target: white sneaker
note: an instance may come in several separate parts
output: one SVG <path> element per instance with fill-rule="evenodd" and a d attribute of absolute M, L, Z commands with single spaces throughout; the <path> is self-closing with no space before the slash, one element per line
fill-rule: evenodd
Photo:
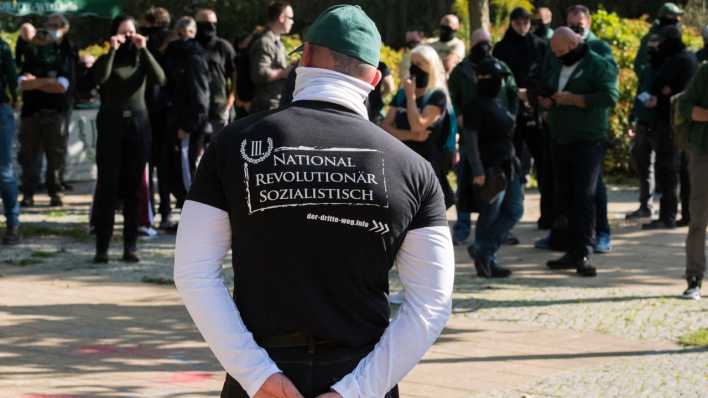
<path fill-rule="evenodd" d="M 151 238 L 156 236 L 159 233 L 154 229 L 155 228 L 142 226 L 138 228 L 138 232 L 139 236 L 147 238 Z"/>
<path fill-rule="evenodd" d="M 404 297 L 404 291 L 402 291 L 398 292 L 390 293 L 388 299 L 389 299 L 389 303 L 393 304 L 400 305 L 403 303 Z"/>
<path fill-rule="evenodd" d="M 701 289 L 701 282 L 698 278 L 694 277 L 688 279 L 688 288 L 683 292 L 682 298 L 686 299 L 695 300 L 700 300 L 701 298 L 700 287 Z"/>

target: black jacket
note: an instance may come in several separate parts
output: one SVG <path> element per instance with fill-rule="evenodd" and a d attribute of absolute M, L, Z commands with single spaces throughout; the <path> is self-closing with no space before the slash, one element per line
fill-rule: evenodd
<path fill-rule="evenodd" d="M 684 48 L 674 54 L 668 56 L 659 70 L 651 88 L 651 94 L 658 98 L 657 110 L 659 120 L 665 123 L 669 123 L 670 119 L 670 97 L 684 91 L 697 69 L 698 63 L 694 54 Z M 663 93 L 665 87 L 669 87 L 672 90 L 668 96 Z"/>
<path fill-rule="evenodd" d="M 236 63 L 236 54 L 232 45 L 227 41 L 219 37 L 215 37 L 207 42 L 200 43 L 206 51 L 209 71 L 210 90 L 211 94 L 210 109 L 210 117 L 215 118 L 219 118 L 226 110 L 231 85 L 235 83 Z"/>
<path fill-rule="evenodd" d="M 188 40 L 178 40 L 171 43 L 166 49 L 164 59 L 164 68 L 168 78 L 167 91 L 170 101 L 171 112 L 177 119 L 177 127 L 190 133 L 203 131 L 208 121 L 209 106 L 210 102 L 209 73 L 206 52 L 194 39 Z"/>
<path fill-rule="evenodd" d="M 493 55 L 507 64 L 512 71 L 518 87 L 527 88 L 529 84 L 529 80 L 540 73 L 538 70 L 541 66 L 545 57 L 548 53 L 548 46 L 546 42 L 534 34 L 530 33 L 525 36 L 521 36 L 509 27 L 504 37 L 495 47 L 493 51 Z"/>

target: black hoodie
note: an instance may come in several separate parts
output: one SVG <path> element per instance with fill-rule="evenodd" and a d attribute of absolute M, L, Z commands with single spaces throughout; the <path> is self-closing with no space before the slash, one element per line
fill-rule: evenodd
<path fill-rule="evenodd" d="M 170 99 L 172 112 L 177 118 L 177 127 L 189 133 L 200 132 L 205 128 L 208 121 L 209 106 L 210 102 L 209 73 L 206 52 L 196 40 L 190 39 L 188 40 L 177 40 L 171 43 L 167 48 L 164 55 L 164 66 L 167 77 L 167 92 Z"/>
<path fill-rule="evenodd" d="M 651 94 L 658 98 L 657 110 L 659 119 L 667 123 L 670 121 L 670 98 L 674 95 L 683 92 L 697 70 L 698 63 L 694 54 L 686 49 L 686 47 L 679 37 L 679 39 L 672 38 L 663 40 L 659 46 L 659 51 L 660 55 L 663 59 L 663 63 L 657 74 L 656 78 L 651 88 Z M 669 95 L 664 95 L 663 91 L 665 87 L 669 87 L 671 91 Z"/>
<path fill-rule="evenodd" d="M 536 74 L 548 52 L 548 46 L 545 41 L 530 32 L 523 37 L 510 27 L 507 31 L 504 37 L 494 48 L 493 55 L 507 64 L 511 70 L 518 86 L 522 88 L 526 88 L 531 77 Z"/>

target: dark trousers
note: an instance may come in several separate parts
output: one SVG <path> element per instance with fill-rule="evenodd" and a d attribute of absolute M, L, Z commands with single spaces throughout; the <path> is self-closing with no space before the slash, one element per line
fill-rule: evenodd
<path fill-rule="evenodd" d="M 60 174 L 63 166 L 66 149 L 66 141 L 64 125 L 64 114 L 55 110 L 42 110 L 29 116 L 22 118 L 19 139 L 20 147 L 19 158 L 22 168 L 22 187 L 24 196 L 31 197 L 35 194 L 40 181 L 41 165 L 41 152 L 45 151 L 47 160 L 46 182 L 49 195 L 53 197 L 62 191 Z"/>
<path fill-rule="evenodd" d="M 533 158 L 540 197 L 540 217 L 538 221 L 539 228 L 547 229 L 552 226 L 554 219 L 554 206 L 555 202 L 553 169 L 552 156 L 552 142 L 550 136 L 550 132 L 545 129 L 537 129 L 534 135 L 527 135 L 526 143 Z"/>
<path fill-rule="evenodd" d="M 178 139 L 177 134 L 178 127 L 173 119 L 168 129 L 169 133 L 167 139 L 169 143 L 165 157 L 166 161 L 171 163 L 170 169 L 171 175 L 170 181 L 171 192 L 175 196 L 178 208 L 182 207 L 191 186 L 191 182 L 196 172 L 197 162 L 203 151 L 205 136 L 204 132 L 192 132 L 187 139 L 183 141 Z"/>
<path fill-rule="evenodd" d="M 170 146 L 171 142 L 168 139 L 168 124 L 167 122 L 168 114 L 165 109 L 150 113 L 150 119 L 152 135 L 152 146 L 149 171 L 150 170 L 149 180 L 150 192 L 150 197 L 154 199 L 155 193 L 154 178 L 153 178 L 155 171 L 157 174 L 157 191 L 159 198 L 159 213 L 161 216 L 161 221 L 167 220 L 171 214 L 171 205 L 170 201 L 171 195 L 170 185 L 172 172 L 171 170 L 174 166 L 174 162 L 167 158 L 166 154 L 170 154 L 175 153 Z M 155 203 L 153 199 L 151 203 Z"/>
<path fill-rule="evenodd" d="M 556 196 L 559 203 L 567 200 L 567 207 L 568 229 L 570 241 L 569 254 L 576 257 L 590 256 L 593 251 L 597 211 L 597 192 L 606 146 L 605 142 L 591 141 L 579 141 L 568 144 L 556 144 L 556 151 L 554 151 L 554 162 L 556 173 Z"/>
<path fill-rule="evenodd" d="M 679 172 L 680 180 L 680 191 L 681 213 L 682 219 L 686 220 L 690 220 L 690 207 L 691 185 L 691 180 L 689 168 L 689 154 L 685 151 L 680 152 L 680 168 Z"/>
<path fill-rule="evenodd" d="M 650 209 L 652 206 L 651 200 L 655 189 L 655 177 L 654 172 L 656 155 L 650 141 L 654 135 L 650 126 L 641 123 L 637 123 L 637 130 L 630 147 L 630 157 L 632 165 L 639 178 L 640 188 L 639 197 L 640 207 Z"/>
<path fill-rule="evenodd" d="M 305 398 L 314 398 L 329 391 L 331 386 L 355 369 L 358 364 L 373 348 L 360 349 L 342 348 L 332 349 L 322 352 L 308 353 L 307 347 L 301 348 L 289 348 L 267 349 L 271 358 L 283 372 L 294 384 Z M 248 398 L 247 393 L 228 373 L 221 394 L 221 398 Z M 392 391 L 386 394 L 383 398 L 399 398 L 398 390 L 396 386 Z"/>
<path fill-rule="evenodd" d="M 126 113 L 101 109 L 97 117 L 97 125 L 98 131 L 96 157 L 98 172 L 93 213 L 93 218 L 95 222 L 98 252 L 107 251 L 112 237 L 116 205 L 119 198 L 123 199 L 124 230 L 123 234 L 125 250 L 135 250 L 137 242 L 140 204 L 140 191 L 145 168 L 150 151 L 151 137 L 149 119 L 146 111 L 135 111 Z"/>
<path fill-rule="evenodd" d="M 678 207 L 679 160 L 679 153 L 676 149 L 673 140 L 672 130 L 669 124 L 661 122 L 656 124 L 654 129 L 655 133 L 651 135 L 649 141 L 656 154 L 656 161 L 655 165 L 656 173 L 656 183 L 661 192 L 660 209 L 659 219 L 666 223 L 671 224 L 675 223 Z"/>

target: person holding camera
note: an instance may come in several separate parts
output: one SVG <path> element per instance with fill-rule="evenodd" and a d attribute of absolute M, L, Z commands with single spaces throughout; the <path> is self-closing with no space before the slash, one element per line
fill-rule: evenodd
<path fill-rule="evenodd" d="M 151 146 L 151 131 L 145 97 L 145 88 L 148 77 L 159 84 L 165 84 L 165 73 L 146 47 L 147 38 L 136 32 L 136 22 L 131 16 L 120 16 L 113 19 L 109 52 L 98 59 L 95 65 L 97 81 L 100 85 L 101 105 L 97 118 L 97 153 L 96 157 L 98 172 L 94 208 L 94 215 L 96 230 L 96 252 L 94 263 L 108 263 L 108 250 L 113 231 L 116 202 L 120 196 L 124 201 L 123 211 L 124 219 L 124 247 L 123 262 L 138 262 L 137 250 L 139 197 L 141 184 Z"/>

